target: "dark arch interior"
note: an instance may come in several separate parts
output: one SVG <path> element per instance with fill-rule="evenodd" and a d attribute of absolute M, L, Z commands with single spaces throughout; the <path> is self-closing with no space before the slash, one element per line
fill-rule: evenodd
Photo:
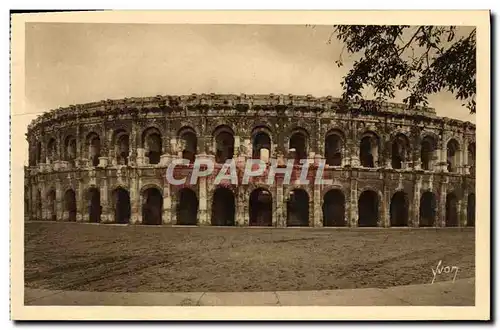
<path fill-rule="evenodd" d="M 213 198 L 212 205 L 211 224 L 214 226 L 235 226 L 235 200 L 233 192 L 229 189 L 225 188 L 217 188 L 214 193 Z"/>
<path fill-rule="evenodd" d="M 181 135 L 181 139 L 184 145 L 183 147 L 182 154 L 183 159 L 186 159 L 190 161 L 190 163 L 194 163 L 196 154 L 197 146 L 197 138 L 196 136 L 193 132 L 189 131 L 187 132 L 186 132 Z"/>
<path fill-rule="evenodd" d="M 421 145 L 421 165 L 423 170 L 431 170 L 431 164 L 433 157 L 434 152 L 433 143 L 427 139 L 424 139 Z"/>
<path fill-rule="evenodd" d="M 307 158 L 307 139 L 305 135 L 304 134 L 300 132 L 296 132 L 291 136 L 289 146 L 290 149 L 295 149 L 295 159 L 296 161 Z"/>
<path fill-rule="evenodd" d="M 431 227 L 435 226 L 436 210 L 436 200 L 435 196 L 432 192 L 428 191 L 422 194 L 420 202 L 419 217 L 420 215 L 419 227 Z"/>
<path fill-rule="evenodd" d="M 48 200 L 49 208 L 48 206 L 49 216 L 50 220 L 55 221 L 57 220 L 57 216 L 56 199 L 56 194 L 55 190 L 51 190 L 48 194 Z"/>
<path fill-rule="evenodd" d="M 68 137 L 65 142 L 64 156 L 65 160 L 70 162 L 73 163 L 74 163 L 74 159 L 76 158 L 76 139 L 72 137 Z"/>
<path fill-rule="evenodd" d="M 163 202 L 163 198 L 161 192 L 156 188 L 147 188 L 143 193 L 143 199 L 142 220 L 143 224 L 152 225 L 161 225 L 162 223 Z"/>
<path fill-rule="evenodd" d="M 474 227 L 475 225 L 475 195 L 476 194 L 472 193 L 468 195 L 467 210 L 467 226 Z"/>
<path fill-rule="evenodd" d="M 119 136 L 117 143 L 117 163 L 121 165 L 127 165 L 128 163 L 129 149 L 129 136 L 126 134 L 124 134 Z"/>
<path fill-rule="evenodd" d="M 309 197 L 306 191 L 302 189 L 294 189 L 291 193 L 287 202 L 287 226 L 309 226 Z"/>
<path fill-rule="evenodd" d="M 400 191 L 394 194 L 391 200 L 390 211 L 390 218 L 391 226 L 395 227 L 408 226 L 409 207 L 408 198 L 404 192 Z"/>
<path fill-rule="evenodd" d="M 457 170 L 458 160 L 457 162 L 458 151 L 459 147 L 457 142 L 454 140 L 450 140 L 447 145 L 447 166 L 448 172 L 456 172 Z"/>
<path fill-rule="evenodd" d="M 54 161 L 56 158 L 56 153 L 57 155 L 56 148 L 56 143 L 55 139 L 50 139 L 47 145 L 47 157 L 50 162 Z"/>
<path fill-rule="evenodd" d="M 101 145 L 100 140 L 98 136 L 95 136 L 91 138 L 90 143 L 90 156 L 92 163 L 93 166 L 98 166 L 99 164 L 99 160 L 101 149 Z"/>
<path fill-rule="evenodd" d="M 331 134 L 326 137 L 325 142 L 325 152 L 326 164 L 332 166 L 341 166 L 342 160 L 342 141 L 340 137 L 335 134 Z"/>
<path fill-rule="evenodd" d="M 94 223 L 99 223 L 100 221 L 102 209 L 100 203 L 100 193 L 99 189 L 95 188 L 90 188 L 88 192 L 89 206 L 89 222 Z"/>
<path fill-rule="evenodd" d="M 397 169 L 402 169 L 403 167 L 403 163 L 406 159 L 405 160 L 406 147 L 406 143 L 403 138 L 398 136 L 393 142 L 392 145 L 392 157 L 391 162 L 392 168 Z"/>
<path fill-rule="evenodd" d="M 323 226 L 328 227 L 328 226 L 341 227 L 346 225 L 345 220 L 345 199 L 344 194 L 339 190 L 335 189 L 327 192 L 324 197 L 323 206 Z"/>
<path fill-rule="evenodd" d="M 223 131 L 219 133 L 216 137 L 216 163 L 223 163 L 227 160 L 233 158 L 234 150 L 234 137 L 231 133 Z"/>
<path fill-rule="evenodd" d="M 249 226 L 272 226 L 272 197 L 271 193 L 267 190 L 262 188 L 257 188 L 250 193 L 249 208 Z"/>
<path fill-rule="evenodd" d="M 194 191 L 188 188 L 184 188 L 179 191 L 178 199 L 177 212 L 177 224 L 182 225 L 197 225 L 198 205 L 198 199 Z"/>
<path fill-rule="evenodd" d="M 255 159 L 260 159 L 261 157 L 261 149 L 266 149 L 270 151 L 271 151 L 271 140 L 268 134 L 264 132 L 260 132 L 255 135 L 253 139 L 252 154 L 252 158 Z"/>
<path fill-rule="evenodd" d="M 148 149 L 148 151 L 146 155 L 149 159 L 149 163 L 152 164 L 157 164 L 160 162 L 160 158 L 162 153 L 162 139 L 160 134 L 158 133 L 153 133 L 148 135 L 146 141 Z"/>
<path fill-rule="evenodd" d="M 458 226 L 458 221 L 457 202 L 457 198 L 455 194 L 453 193 L 448 193 L 446 197 L 446 210 L 445 223 L 446 227 L 454 227 Z"/>
<path fill-rule="evenodd" d="M 114 194 L 115 198 L 115 223 L 125 224 L 129 223 L 131 214 L 130 196 L 128 191 L 122 188 L 116 189 Z"/>
<path fill-rule="evenodd" d="M 360 162 L 362 167 L 374 167 L 374 157 L 372 147 L 372 139 L 370 136 L 366 136 L 361 139 L 360 146 Z"/>
<path fill-rule="evenodd" d="M 65 209 L 68 213 L 68 221 L 72 222 L 76 221 L 76 210 L 77 210 L 75 193 L 74 191 L 70 189 L 65 192 L 64 199 Z"/>
<path fill-rule="evenodd" d="M 367 190 L 369 191 L 365 191 L 360 195 L 358 203 L 358 209 L 359 221 L 358 223 L 359 227 L 376 227 L 378 218 L 378 206 L 379 208 L 378 196 L 376 192 Z"/>

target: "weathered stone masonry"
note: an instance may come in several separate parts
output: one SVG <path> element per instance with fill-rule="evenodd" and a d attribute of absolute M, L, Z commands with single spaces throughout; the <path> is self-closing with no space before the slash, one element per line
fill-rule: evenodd
<path fill-rule="evenodd" d="M 475 127 L 472 123 L 437 117 L 433 109 L 425 108 L 410 110 L 399 104 L 385 104 L 376 111 L 360 107 L 343 110 L 338 99 L 327 97 L 268 95 L 212 95 L 165 96 L 103 101 L 54 110 L 35 119 L 28 128 L 29 164 L 25 170 L 25 219 L 30 220 L 179 225 L 294 226 L 411 226 L 473 226 L 475 221 Z M 165 183 L 166 168 L 173 159 L 182 157 L 194 161 L 197 157 L 210 158 L 220 163 L 231 157 L 242 163 L 248 158 L 275 159 L 282 163 L 287 158 L 308 158 L 313 171 L 318 160 L 325 159 L 328 165 L 323 176 L 334 180 L 331 186 L 294 184 L 284 185 L 279 174 L 274 185 L 267 184 L 267 176 L 252 178 L 248 185 L 212 184 L 216 174 L 201 179 L 194 185 L 175 186 Z M 176 167 L 176 177 L 188 176 L 193 165 Z"/>

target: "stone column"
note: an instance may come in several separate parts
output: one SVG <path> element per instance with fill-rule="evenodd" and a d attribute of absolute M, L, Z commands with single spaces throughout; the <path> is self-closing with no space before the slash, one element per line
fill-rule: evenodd
<path fill-rule="evenodd" d="M 380 202 L 379 203 L 379 217 L 377 225 L 379 227 L 384 227 L 386 228 L 391 227 L 390 218 L 390 206 L 391 198 L 389 188 L 385 185 L 382 194 L 382 196 L 379 195 Z"/>
<path fill-rule="evenodd" d="M 207 209 L 208 198 L 207 193 L 207 177 L 202 177 L 198 179 L 199 203 L 199 213 L 198 224 L 203 226 L 204 225 L 210 225 L 210 218 Z"/>
<path fill-rule="evenodd" d="M 56 179 L 55 187 L 56 191 L 56 202 L 55 200 L 56 206 L 56 216 L 58 221 L 65 221 L 67 220 L 64 216 L 63 194 L 61 184 L 59 179 Z"/>
<path fill-rule="evenodd" d="M 322 200 L 321 195 L 321 185 L 312 183 L 313 189 L 313 197 L 312 195 L 313 202 L 313 226 L 316 227 L 323 227 L 323 217 L 321 204 Z"/>
<path fill-rule="evenodd" d="M 79 179 L 78 183 L 77 192 L 77 202 L 76 200 L 77 207 L 76 222 L 81 222 L 85 221 L 85 214 L 87 217 L 87 223 L 88 221 L 88 209 L 86 208 L 85 197 L 85 186 L 83 181 Z"/>
<path fill-rule="evenodd" d="M 245 193 L 245 189 L 242 185 L 238 185 L 236 189 L 236 222 L 236 226 L 245 226 L 245 223 L 249 223 L 250 222 L 245 222 L 246 220 L 246 214 L 248 213 L 246 209 L 248 204 L 248 202 L 245 197 L 250 195 L 248 194 L 250 193 Z"/>
<path fill-rule="evenodd" d="M 439 194 L 440 194 L 438 198 L 438 215 L 437 220 L 436 227 L 445 227 L 446 213 L 446 199 L 447 185 L 446 181 L 441 183 L 441 188 Z"/>
<path fill-rule="evenodd" d="M 284 193 L 283 183 L 281 182 L 277 182 L 275 181 L 276 182 L 276 191 L 275 198 L 273 198 L 273 200 L 275 204 L 275 214 L 273 217 L 273 226 L 276 227 L 286 227 L 286 206 L 285 202 Z"/>
<path fill-rule="evenodd" d="M 142 185 L 141 182 L 140 173 L 134 173 L 134 175 L 130 177 L 130 187 L 129 191 L 131 207 L 131 211 L 130 224 L 142 224 L 142 198 L 140 190 Z"/>
<path fill-rule="evenodd" d="M 234 142 L 233 155 L 233 159 L 235 159 L 235 160 L 239 157 L 240 153 L 240 136 L 234 136 Z"/>
<path fill-rule="evenodd" d="M 346 219 L 349 223 L 350 228 L 351 227 L 358 227 L 358 220 L 359 216 L 358 211 L 358 183 L 356 179 L 351 177 L 350 192 L 350 202 L 348 206 L 349 210 L 349 215 L 350 215 L 348 219 Z"/>
<path fill-rule="evenodd" d="M 114 211 L 112 207 L 112 205 L 109 194 L 108 184 L 106 179 L 102 179 L 100 182 L 100 203 L 102 208 L 101 215 L 101 223 L 110 223 L 115 221 L 114 216 Z"/>
<path fill-rule="evenodd" d="M 464 215 L 463 208 L 463 201 L 462 199 L 458 199 L 457 202 L 457 226 L 459 227 L 463 227 L 464 225 L 463 220 L 466 219 L 466 212 Z"/>
<path fill-rule="evenodd" d="M 172 223 L 172 219 L 171 215 L 172 209 L 172 200 L 170 190 L 170 186 L 166 180 L 165 178 L 163 185 L 163 212 L 162 216 L 163 220 L 163 224 L 167 225 L 171 225 Z"/>
<path fill-rule="evenodd" d="M 420 201 L 421 193 L 422 181 L 422 177 L 421 175 L 417 175 L 415 181 L 414 180 L 413 195 L 413 204 L 412 211 L 413 212 L 409 213 L 410 217 L 410 222 L 408 225 L 412 227 L 419 227 L 420 213 Z"/>

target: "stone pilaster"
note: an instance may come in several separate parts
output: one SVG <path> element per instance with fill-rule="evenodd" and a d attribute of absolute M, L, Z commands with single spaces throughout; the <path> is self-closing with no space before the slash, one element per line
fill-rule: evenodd
<path fill-rule="evenodd" d="M 413 201 L 412 203 L 413 207 L 409 208 L 413 211 L 409 213 L 410 218 L 408 226 L 413 227 L 419 227 L 420 217 L 420 200 L 421 196 L 422 180 L 422 176 L 420 175 L 416 175 L 416 178 L 414 182 L 413 193 Z"/>
<path fill-rule="evenodd" d="M 359 216 L 358 211 L 358 183 L 356 179 L 351 176 L 350 193 L 350 202 L 348 206 L 349 210 L 349 217 L 345 219 L 349 222 L 349 226 L 352 227 L 358 227 L 358 220 Z"/>
<path fill-rule="evenodd" d="M 56 216 L 58 221 L 65 221 L 64 215 L 63 194 L 60 180 L 58 179 L 57 178 L 55 186 L 56 192 Z"/>
<path fill-rule="evenodd" d="M 273 199 L 275 206 L 275 213 L 273 217 L 273 226 L 276 227 L 286 227 L 286 201 L 284 196 L 284 192 L 283 183 L 281 182 L 277 182 L 276 189 L 276 195 Z"/>
<path fill-rule="evenodd" d="M 167 225 L 171 225 L 172 223 L 172 200 L 171 196 L 170 185 L 166 182 L 165 178 L 163 185 L 163 215 L 162 213 L 163 224 Z"/>
<path fill-rule="evenodd" d="M 140 173 L 134 173 L 130 178 L 130 187 L 129 191 L 131 207 L 131 211 L 130 224 L 142 224 L 142 205 L 141 201 L 142 201 L 140 189 L 141 189 L 141 182 Z"/>
<path fill-rule="evenodd" d="M 313 209 L 312 226 L 317 227 L 323 227 L 323 217 L 321 203 L 322 202 L 321 195 L 321 185 L 313 183 L 312 206 Z"/>
<path fill-rule="evenodd" d="M 77 209 L 76 220 L 77 222 L 81 222 L 85 221 L 85 217 L 83 216 L 87 215 L 87 223 L 88 221 L 88 208 L 86 208 L 85 187 L 84 182 L 80 180 L 79 179 L 78 184 L 76 196 L 76 205 Z"/>
<path fill-rule="evenodd" d="M 235 215 L 236 213 L 235 225 L 238 226 L 245 226 L 245 216 L 247 212 L 246 211 L 247 204 L 248 204 L 245 198 L 245 196 L 250 194 L 245 194 L 244 189 L 246 188 L 242 187 L 244 186 L 238 185 L 236 189 L 236 197 L 235 195 L 236 200 L 235 207 L 236 205 Z"/>
<path fill-rule="evenodd" d="M 391 226 L 390 217 L 390 209 L 391 197 L 390 192 L 388 187 L 384 185 L 384 190 L 383 188 L 382 196 L 379 195 L 379 212 L 377 226 L 379 227 L 383 227 L 387 228 Z"/>
<path fill-rule="evenodd" d="M 210 217 L 208 213 L 207 206 L 208 202 L 207 189 L 207 177 L 202 177 L 198 179 L 199 199 L 199 203 L 198 224 L 201 225 L 210 225 Z"/>
<path fill-rule="evenodd" d="M 114 216 L 114 209 L 112 208 L 113 204 L 109 195 L 109 191 L 108 184 L 106 179 L 100 181 L 100 197 L 101 201 L 100 202 L 102 209 L 101 218 L 101 222 L 104 223 L 110 223 L 115 221 Z"/>

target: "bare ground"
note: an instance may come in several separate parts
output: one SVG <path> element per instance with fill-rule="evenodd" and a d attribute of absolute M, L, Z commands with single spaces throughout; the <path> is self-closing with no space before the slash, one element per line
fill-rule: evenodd
<path fill-rule="evenodd" d="M 404 229 L 255 228 L 173 227 L 98 225 L 71 223 L 48 223 L 32 222 L 25 225 L 25 286 L 33 288 L 92 291 L 123 291 L 136 292 L 159 291 L 263 291 L 336 289 L 372 287 L 380 288 L 399 285 L 429 283 L 433 276 L 433 270 L 441 259 L 443 266 L 459 266 L 458 278 L 474 277 L 474 228 Z M 436 281 L 452 279 L 451 273 L 436 276 Z"/>

